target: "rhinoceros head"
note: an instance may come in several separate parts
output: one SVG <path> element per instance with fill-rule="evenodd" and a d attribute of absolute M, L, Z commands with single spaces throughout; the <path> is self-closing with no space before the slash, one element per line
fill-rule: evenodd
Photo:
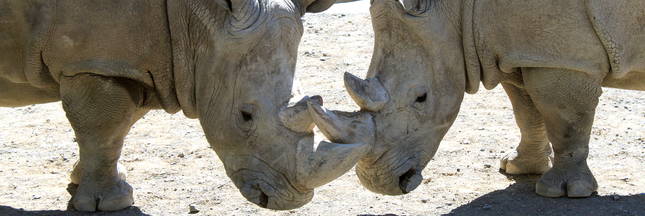
<path fill-rule="evenodd" d="M 345 86 L 352 99 L 362 108 L 358 113 L 345 113 L 318 108 L 314 109 L 316 124 L 329 139 L 335 142 L 363 142 L 372 144 L 372 150 L 357 164 L 356 171 L 362 184 L 371 191 L 389 195 L 405 194 L 415 189 L 422 181 L 422 171 L 435 153 L 441 140 L 456 118 L 464 93 L 465 83 L 462 47 L 458 26 L 459 18 L 455 16 L 449 16 L 443 12 L 455 12 L 445 7 L 457 1 L 414 0 L 374 0 L 370 8 L 375 36 L 374 52 L 367 76 L 364 80 L 347 73 L 345 75 Z"/>
<path fill-rule="evenodd" d="M 334 179 L 350 169 L 367 151 L 365 144 L 347 145 L 321 143 L 314 152 L 313 133 L 313 122 L 308 110 L 308 103 L 323 104 L 320 97 L 305 97 L 301 100 L 289 103 L 291 99 L 298 44 L 303 32 L 301 17 L 306 11 L 313 12 L 329 7 L 335 0 L 218 0 L 216 5 L 194 5 L 191 9 L 198 18 L 186 22 L 195 22 L 196 31 L 194 62 L 194 102 L 189 99 L 187 103 L 193 103 L 194 110 L 184 109 L 185 115 L 198 117 L 210 144 L 224 164 L 227 174 L 248 200 L 262 207 L 274 209 L 290 209 L 299 207 L 309 202 L 313 196 L 313 189 Z"/>

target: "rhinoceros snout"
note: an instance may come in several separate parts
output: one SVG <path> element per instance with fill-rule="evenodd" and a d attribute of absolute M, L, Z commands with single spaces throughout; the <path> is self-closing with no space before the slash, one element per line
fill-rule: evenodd
<path fill-rule="evenodd" d="M 263 208 L 278 210 L 287 210 L 301 207 L 310 202 L 314 195 L 313 190 L 307 191 L 300 191 L 291 186 L 286 186 L 278 189 L 275 183 L 276 180 L 271 181 L 263 180 L 248 180 L 242 183 L 243 185 L 239 188 L 242 195 L 249 201 Z M 254 175 L 250 172 L 246 172 L 242 175 Z"/>

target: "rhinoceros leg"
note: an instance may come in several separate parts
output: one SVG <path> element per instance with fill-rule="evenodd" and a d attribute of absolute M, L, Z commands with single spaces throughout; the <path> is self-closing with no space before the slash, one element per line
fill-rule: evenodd
<path fill-rule="evenodd" d="M 515 151 L 511 152 L 502 158 L 500 168 L 504 170 L 509 174 L 542 174 L 551 168 L 551 164 L 552 160 L 550 156 L 552 152 L 547 135 L 545 125 L 541 115 L 528 94 L 525 89 L 521 88 L 509 83 L 501 83 L 507 93 L 512 103 L 515 116 L 516 122 L 520 129 L 521 133 L 521 141 Z"/>
<path fill-rule="evenodd" d="M 71 172 L 70 177 L 70 179 L 72 184 L 79 185 L 82 181 L 82 169 L 80 165 L 79 167 L 80 160 L 79 160 L 74 163 L 72 174 Z M 126 176 L 127 178 L 127 172 L 125 166 L 120 163 L 117 163 L 117 173 L 120 179 L 127 181 Z"/>
<path fill-rule="evenodd" d="M 61 78 L 61 96 L 65 112 L 75 132 L 80 152 L 80 166 L 82 175 L 80 183 L 72 202 L 77 210 L 84 211 L 114 211 L 126 208 L 133 204 L 132 187 L 119 177 L 117 171 L 117 162 L 119 158 L 124 138 L 134 122 L 143 116 L 148 110 L 138 108 L 143 97 L 143 87 L 132 81 L 121 78 L 113 78 L 88 74 L 80 74 L 75 76 Z"/>
<path fill-rule="evenodd" d="M 601 81 L 600 75 L 596 76 L 582 72 L 563 69 L 523 68 L 523 76 L 526 89 L 542 116 L 544 121 L 548 137 L 552 145 L 554 153 L 553 167 L 543 175 L 536 184 L 536 192 L 542 196 L 553 197 L 567 196 L 572 197 L 586 197 L 591 195 L 598 187 L 597 183 L 586 162 L 589 151 L 589 141 L 596 107 L 598 103 L 598 99 L 602 92 L 600 85 Z"/>

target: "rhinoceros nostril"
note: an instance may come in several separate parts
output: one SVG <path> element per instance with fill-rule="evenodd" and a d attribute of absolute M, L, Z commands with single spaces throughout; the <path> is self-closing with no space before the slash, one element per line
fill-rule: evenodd
<path fill-rule="evenodd" d="M 259 201 L 258 205 L 262 207 L 263 208 L 267 208 L 268 204 L 268 196 L 263 192 L 262 191 L 259 197 Z"/>
<path fill-rule="evenodd" d="M 399 177 L 399 187 L 402 193 L 405 194 L 409 193 L 417 187 L 418 187 L 422 180 L 422 176 L 420 172 L 414 168 L 412 168 Z"/>

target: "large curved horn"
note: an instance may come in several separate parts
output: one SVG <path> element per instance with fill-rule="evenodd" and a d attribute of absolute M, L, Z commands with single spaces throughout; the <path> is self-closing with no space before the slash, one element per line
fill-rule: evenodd
<path fill-rule="evenodd" d="M 371 111 L 375 112 L 380 110 L 383 106 L 383 105 L 389 101 L 389 96 L 387 92 L 383 86 L 377 78 L 372 78 L 365 80 L 363 80 L 345 71 L 344 80 L 346 89 L 353 100 L 362 108 Z"/>
<path fill-rule="evenodd" d="M 295 103 L 290 105 L 279 112 L 279 118 L 283 125 L 293 131 L 299 132 L 303 132 L 312 133 L 315 126 L 314 122 L 308 110 L 307 101 L 311 101 L 319 105 L 323 105 L 323 100 L 321 96 L 316 95 L 311 97 L 305 96 L 299 101 Z"/>
<path fill-rule="evenodd" d="M 345 143 L 365 143 L 372 144 L 374 143 L 375 135 L 374 123 L 370 114 L 366 112 L 354 112 L 330 111 L 311 101 L 308 101 L 309 110 L 314 121 L 320 131 L 332 142 Z"/>
<path fill-rule="evenodd" d="M 330 182 L 339 177 L 350 170 L 369 150 L 366 144 L 338 144 L 321 141 L 315 150 L 312 144 L 314 139 L 304 139 L 299 142 L 296 153 L 296 183 L 300 186 L 309 189 L 313 189 Z"/>

